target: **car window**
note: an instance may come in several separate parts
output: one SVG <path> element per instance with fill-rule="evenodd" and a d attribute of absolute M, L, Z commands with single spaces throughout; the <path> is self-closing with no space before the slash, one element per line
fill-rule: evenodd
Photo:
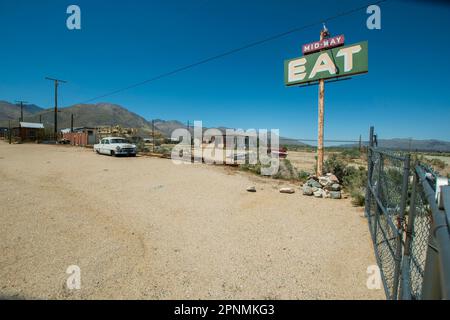
<path fill-rule="evenodd" d="M 125 139 L 113 139 L 112 138 L 111 143 L 116 144 L 123 143 L 127 143 L 129 142 Z"/>
<path fill-rule="evenodd" d="M 107 139 L 106 138 L 104 144 L 109 144 L 109 140 Z"/>

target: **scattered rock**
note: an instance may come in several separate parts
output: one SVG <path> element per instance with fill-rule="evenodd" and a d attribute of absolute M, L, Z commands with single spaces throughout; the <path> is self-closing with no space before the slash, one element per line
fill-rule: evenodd
<path fill-rule="evenodd" d="M 323 176 L 325 177 L 320 177 L 319 179 L 319 183 L 324 187 L 328 187 L 332 185 L 333 183 L 330 178 L 331 177 Z"/>
<path fill-rule="evenodd" d="M 256 187 L 252 186 L 250 187 L 249 187 L 245 190 L 248 192 L 254 192 L 252 193 L 256 192 Z"/>
<path fill-rule="evenodd" d="M 291 194 L 295 193 L 295 190 L 292 188 L 282 188 L 278 191 L 281 193 Z"/>
<path fill-rule="evenodd" d="M 333 199 L 341 199 L 342 197 L 341 192 L 339 191 L 331 191 L 330 194 L 330 198 Z"/>
<path fill-rule="evenodd" d="M 318 198 L 322 198 L 323 196 L 323 192 L 320 188 L 319 191 L 314 192 L 314 197 Z"/>
<path fill-rule="evenodd" d="M 336 184 L 332 184 L 330 188 L 330 191 L 341 191 L 341 186 L 339 184 L 335 183 Z"/>
<path fill-rule="evenodd" d="M 339 182 L 339 179 L 335 175 L 331 173 L 327 173 L 326 175 L 319 177 L 313 176 L 309 176 L 308 180 L 303 187 L 303 195 L 312 195 L 318 198 L 324 198 L 341 199 L 345 194 L 341 193 L 342 187 Z"/>
<path fill-rule="evenodd" d="M 310 186 L 306 185 L 304 186 L 303 187 L 303 195 L 310 196 L 312 196 L 314 192 L 312 188 Z"/>
<path fill-rule="evenodd" d="M 327 177 L 329 178 L 331 182 L 339 184 L 340 183 L 339 179 L 335 176 L 336 175 L 330 174 L 331 175 Z"/>
<path fill-rule="evenodd" d="M 311 179 L 307 181 L 307 185 L 314 188 L 314 187 L 317 188 L 322 188 L 322 185 L 317 181 L 313 179 Z"/>

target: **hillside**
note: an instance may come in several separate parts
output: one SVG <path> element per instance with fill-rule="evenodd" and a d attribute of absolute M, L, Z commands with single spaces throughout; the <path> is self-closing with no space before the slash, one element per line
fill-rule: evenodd
<path fill-rule="evenodd" d="M 74 114 L 74 127 L 81 127 L 85 126 L 90 127 L 118 125 L 129 128 L 138 128 L 141 135 L 148 136 L 151 134 L 152 126 L 152 121 L 144 118 L 136 114 L 117 104 L 105 103 L 99 103 L 97 104 L 80 104 L 65 108 L 61 108 L 58 117 L 58 124 L 59 128 L 69 128 L 71 124 L 71 114 Z M 450 142 L 435 140 L 386 139 L 379 139 L 379 146 L 384 148 L 396 150 L 414 150 L 434 152 L 450 152 Z M 24 121 L 33 122 L 37 122 L 41 119 L 47 128 L 53 128 L 54 116 L 53 109 L 44 109 L 32 104 L 24 105 Z M 20 107 L 14 104 L 4 101 L 0 101 L 0 127 L 7 127 L 9 120 L 12 120 L 12 126 L 17 126 L 20 115 Z M 169 137 L 174 130 L 180 128 L 186 128 L 187 124 L 176 120 L 171 120 L 167 121 L 159 119 L 154 119 L 155 131 Z M 280 145 L 291 145 L 304 146 L 307 145 L 297 140 L 284 137 L 280 137 Z M 343 145 L 339 147 L 355 147 L 358 145 Z M 220 127 L 221 131 L 225 131 L 226 127 Z"/>
<path fill-rule="evenodd" d="M 58 117 L 58 128 L 68 128 L 71 124 L 71 115 L 74 114 L 74 126 L 77 127 L 84 126 L 91 127 L 102 126 L 119 125 L 124 127 L 143 128 L 148 128 L 148 122 L 142 117 L 118 105 L 103 103 L 97 104 L 82 104 L 60 109 Z M 54 116 L 53 110 L 49 109 L 31 116 L 27 121 L 38 122 L 40 115 L 42 118 L 42 122 L 50 126 L 53 126 Z"/>
<path fill-rule="evenodd" d="M 391 149 L 396 150 L 409 150 L 416 151 L 414 150 L 423 151 L 450 152 L 450 142 L 437 140 L 421 140 L 399 139 L 382 139 L 378 141 L 378 145 L 383 148 Z"/>
<path fill-rule="evenodd" d="M 382 148 L 393 150 L 413 151 L 438 152 L 450 152 L 450 141 L 432 140 L 423 140 L 405 139 L 396 138 L 392 139 L 378 139 L 378 146 Z M 344 148 L 353 147 L 357 147 L 357 144 L 349 144 L 338 146 Z M 367 145 L 367 142 L 363 144 Z"/>
<path fill-rule="evenodd" d="M 10 120 L 14 121 L 18 121 L 21 115 L 20 106 L 15 104 L 4 101 L 0 101 L 0 126 L 7 127 L 8 125 L 8 121 Z M 24 105 L 23 109 L 24 119 L 26 120 L 30 117 L 42 111 L 43 109 L 35 105 L 31 104 L 29 105 Z"/>

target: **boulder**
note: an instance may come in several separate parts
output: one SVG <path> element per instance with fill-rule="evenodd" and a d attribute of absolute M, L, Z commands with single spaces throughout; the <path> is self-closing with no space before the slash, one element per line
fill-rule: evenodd
<path fill-rule="evenodd" d="M 322 188 L 322 185 L 317 181 L 313 179 L 311 179 L 307 181 L 307 185 L 313 188 L 315 187 L 316 188 Z"/>
<path fill-rule="evenodd" d="M 340 183 L 339 179 L 334 175 L 332 174 L 329 176 L 328 177 L 331 182 L 339 184 Z"/>
<path fill-rule="evenodd" d="M 330 191 L 341 191 L 341 186 L 339 184 L 335 183 L 330 186 Z"/>
<path fill-rule="evenodd" d="M 313 189 L 310 186 L 306 185 L 304 186 L 303 187 L 303 195 L 312 196 L 314 192 L 313 193 Z"/>
<path fill-rule="evenodd" d="M 317 190 L 319 191 L 314 192 L 314 197 L 318 198 L 322 198 L 323 197 L 323 193 L 322 189 Z"/>
<path fill-rule="evenodd" d="M 279 191 L 280 193 L 291 194 L 295 193 L 295 190 L 292 188 L 281 188 Z"/>
<path fill-rule="evenodd" d="M 248 192 L 254 192 L 252 193 L 256 192 L 256 187 L 252 186 L 250 187 L 249 187 L 245 190 Z"/>
<path fill-rule="evenodd" d="M 342 195 L 340 191 L 331 191 L 330 194 L 330 198 L 333 199 L 341 199 L 342 197 Z"/>
<path fill-rule="evenodd" d="M 325 176 L 319 178 L 319 182 L 323 187 L 327 187 L 332 185 L 333 183 L 330 179 L 329 177 Z"/>

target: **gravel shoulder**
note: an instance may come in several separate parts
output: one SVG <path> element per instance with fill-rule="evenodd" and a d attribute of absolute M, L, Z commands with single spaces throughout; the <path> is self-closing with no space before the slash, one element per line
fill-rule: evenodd
<path fill-rule="evenodd" d="M 367 290 L 367 266 L 376 264 L 367 225 L 361 209 L 353 208 L 348 200 L 316 199 L 302 196 L 298 187 L 294 195 L 279 194 L 280 182 L 250 175 L 227 168 L 203 165 L 174 165 L 170 160 L 144 157 L 119 158 L 97 155 L 89 149 L 31 144 L 11 145 L 0 142 L 0 297 L 31 299 L 385 299 L 383 290 Z M 66 268 L 77 264 L 81 269 L 81 290 L 66 289 Z M 252 184 L 257 188 L 257 193 L 247 193 L 246 188 Z"/>

